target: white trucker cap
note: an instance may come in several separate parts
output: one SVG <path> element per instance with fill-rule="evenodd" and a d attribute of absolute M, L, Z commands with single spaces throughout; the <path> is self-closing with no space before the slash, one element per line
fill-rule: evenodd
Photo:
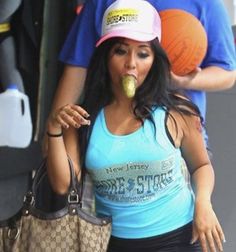
<path fill-rule="evenodd" d="M 122 37 L 131 39 L 143 42 L 150 41 L 156 38 L 161 39 L 161 20 L 159 15 L 155 8 L 148 2 L 144 0 L 117 0 L 107 8 L 104 14 L 102 22 L 102 28 L 101 37 L 97 43 L 96 42 L 96 47 L 108 39 L 115 37 Z"/>

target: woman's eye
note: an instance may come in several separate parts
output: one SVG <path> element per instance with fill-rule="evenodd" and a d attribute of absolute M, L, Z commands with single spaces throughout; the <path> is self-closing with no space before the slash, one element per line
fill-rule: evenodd
<path fill-rule="evenodd" d="M 114 53 L 118 55 L 122 55 L 126 54 L 126 50 L 125 50 L 121 48 L 116 48 L 114 51 Z"/>
<path fill-rule="evenodd" d="M 149 57 L 149 53 L 145 52 L 140 52 L 139 54 L 138 52 L 138 57 L 143 59 Z"/>

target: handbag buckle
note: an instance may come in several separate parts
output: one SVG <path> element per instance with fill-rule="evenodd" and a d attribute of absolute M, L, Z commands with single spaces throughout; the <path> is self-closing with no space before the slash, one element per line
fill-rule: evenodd
<path fill-rule="evenodd" d="M 73 190 L 72 190 L 70 194 L 68 196 L 68 203 L 73 204 L 79 203 L 79 197 L 77 193 Z"/>
<path fill-rule="evenodd" d="M 30 204 L 28 205 L 33 205 L 34 201 L 34 197 L 31 191 L 30 193 L 27 193 L 24 197 L 24 201 L 23 199 L 24 203 Z"/>
<path fill-rule="evenodd" d="M 10 228 L 8 230 L 7 235 L 10 240 L 12 240 L 12 241 L 17 239 L 20 233 L 20 229 L 19 228 L 15 226 L 16 227 Z"/>

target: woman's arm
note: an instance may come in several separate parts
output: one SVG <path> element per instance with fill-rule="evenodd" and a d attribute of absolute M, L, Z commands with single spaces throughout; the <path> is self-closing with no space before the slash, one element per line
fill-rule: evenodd
<path fill-rule="evenodd" d="M 232 88 L 235 83 L 236 79 L 236 71 L 229 71 L 225 70 L 222 68 L 214 66 L 210 66 L 203 69 L 198 68 L 194 71 L 187 75 L 183 76 L 178 76 L 174 74 L 172 74 L 173 83 L 174 83 L 176 87 L 183 89 L 189 89 L 205 91 L 219 91 L 227 89 Z"/>
<path fill-rule="evenodd" d="M 213 169 L 209 164 L 198 169 L 193 173 L 192 177 L 194 185 L 194 189 L 196 197 L 195 202 L 195 209 L 193 229 L 192 242 L 193 243 L 199 239 L 202 246 L 203 252 L 208 251 L 207 248 L 209 246 L 211 252 L 215 252 L 217 247 L 219 251 L 223 251 L 223 247 L 222 244 L 225 240 L 224 234 L 222 228 L 212 207 L 211 200 L 211 195 L 213 190 L 214 184 L 214 174 Z"/>
<path fill-rule="evenodd" d="M 50 113 L 49 118 L 48 116 L 47 121 L 48 123 L 53 116 L 54 118 L 59 108 L 61 108 L 67 104 L 73 104 L 78 103 L 78 101 L 82 93 L 82 92 L 87 71 L 86 68 L 79 67 L 70 65 L 66 65 L 64 69 L 63 74 L 59 82 L 58 88 L 57 88 L 52 107 Z M 48 137 L 45 132 L 43 141 L 43 145 L 42 150 L 44 156 L 47 156 L 48 146 Z M 89 115 L 86 113 L 82 114 L 80 115 L 86 117 Z M 66 134 L 66 132 L 63 133 Z"/>
<path fill-rule="evenodd" d="M 51 113 L 55 113 L 57 109 L 68 104 L 73 104 L 77 103 L 82 93 L 82 92 L 87 71 L 86 68 L 79 67 L 70 65 L 66 65 L 64 69 L 63 74 L 59 82 L 54 99 Z"/>
<path fill-rule="evenodd" d="M 199 239 L 203 252 L 208 252 L 208 246 L 211 252 L 215 252 L 217 247 L 221 251 L 223 251 L 222 243 L 225 239 L 221 226 L 213 210 L 211 203 L 211 196 L 213 191 L 215 179 L 214 175 L 214 171 L 208 156 L 203 137 L 202 135 L 200 118 L 196 116 L 183 116 L 183 118 L 177 118 L 182 121 L 180 124 L 183 132 L 181 142 L 181 146 L 182 154 L 190 171 L 193 183 L 195 195 L 195 210 L 193 228 L 193 232 L 192 243 Z"/>
<path fill-rule="evenodd" d="M 47 125 L 48 143 L 47 161 L 48 173 L 50 182 L 55 192 L 62 194 L 67 193 L 70 182 L 70 174 L 68 160 L 68 156 L 71 158 L 77 177 L 80 178 L 80 168 L 79 147 L 77 129 L 82 125 L 89 125 L 90 121 L 84 118 L 80 115 L 87 113 L 80 106 L 74 105 L 66 105 L 55 111 L 54 115 L 49 117 Z M 60 136 L 61 132 L 63 135 Z"/>

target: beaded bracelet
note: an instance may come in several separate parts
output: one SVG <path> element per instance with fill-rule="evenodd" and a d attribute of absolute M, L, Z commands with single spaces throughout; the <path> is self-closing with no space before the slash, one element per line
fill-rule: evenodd
<path fill-rule="evenodd" d="M 48 137 L 61 137 L 63 134 L 62 130 L 61 132 L 57 134 L 53 134 L 47 131 L 48 132 L 46 132 Z"/>

